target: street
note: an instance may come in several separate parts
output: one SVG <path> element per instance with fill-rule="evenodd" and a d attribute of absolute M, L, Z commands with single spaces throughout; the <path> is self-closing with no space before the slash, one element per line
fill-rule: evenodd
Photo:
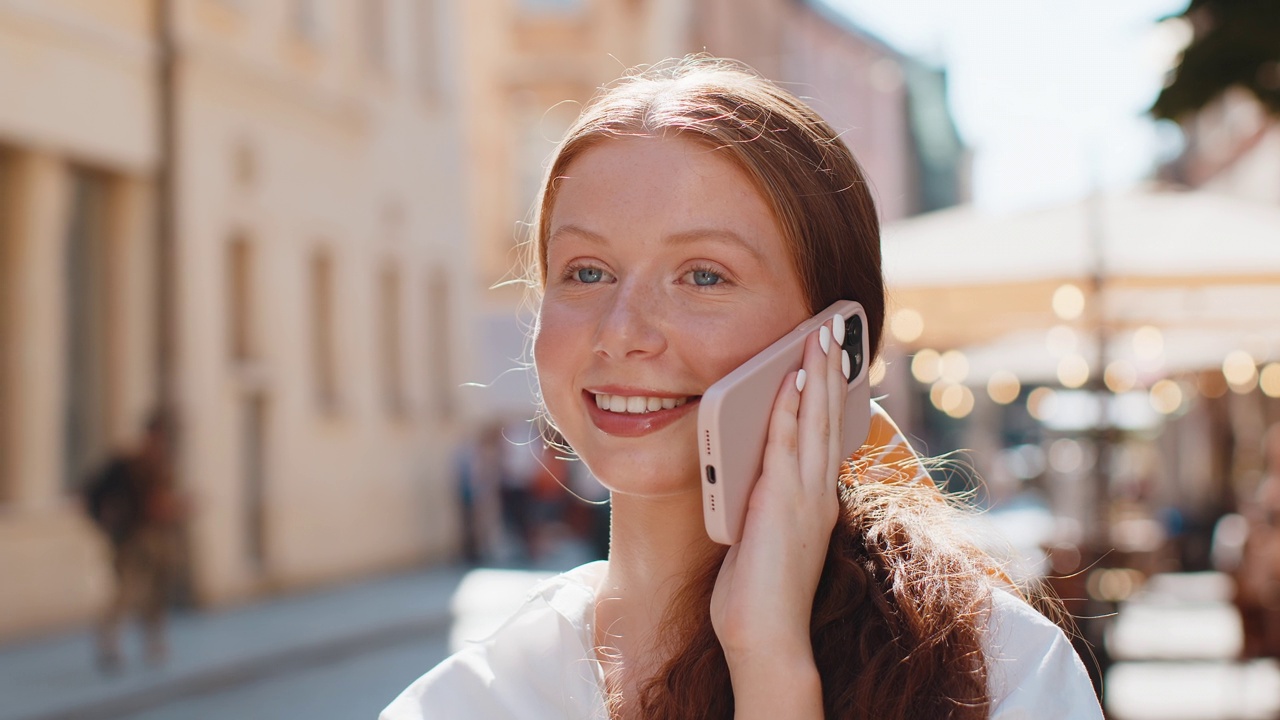
<path fill-rule="evenodd" d="M 359 654 L 285 672 L 206 694 L 187 697 L 128 717 L 132 720 L 221 720 L 227 718 L 261 718 L 304 717 L 313 720 L 351 720 L 357 718 L 375 719 L 379 711 L 416 678 L 447 655 L 448 641 L 447 630 L 419 637 Z"/>
<path fill-rule="evenodd" d="M 0 720 L 64 720 L 114 718 L 134 720 L 196 720 L 233 717 L 255 718 L 372 719 L 401 691 L 463 642 L 488 635 L 524 598 L 528 589 L 554 571 L 445 567 L 223 611 L 175 617 L 173 661 L 157 670 L 135 663 L 118 676 L 104 677 L 91 670 L 89 636 L 81 632 L 0 650 Z M 1105 707 L 1112 720 L 1273 720 L 1280 716 L 1280 664 L 1270 660 L 1239 661 L 1241 634 L 1238 616 L 1227 601 L 1231 586 L 1224 576 L 1212 573 L 1155 575 L 1141 592 L 1122 605 L 1107 640 L 1116 663 L 1107 674 Z M 557 565 L 565 567 L 584 558 L 564 556 Z"/>

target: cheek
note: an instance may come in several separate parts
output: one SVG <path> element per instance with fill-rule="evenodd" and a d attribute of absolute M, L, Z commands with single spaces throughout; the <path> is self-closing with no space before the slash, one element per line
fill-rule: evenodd
<path fill-rule="evenodd" d="M 533 361 L 544 401 L 553 414 L 563 392 L 574 372 L 574 358 L 578 351 L 573 331 L 576 323 L 568 322 L 553 311 L 545 310 L 540 316 L 533 344 Z"/>

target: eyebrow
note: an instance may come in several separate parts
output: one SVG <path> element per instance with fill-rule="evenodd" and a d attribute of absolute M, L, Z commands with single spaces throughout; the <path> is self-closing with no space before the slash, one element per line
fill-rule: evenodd
<path fill-rule="evenodd" d="M 730 230 L 711 228 L 697 228 L 666 236 L 664 242 L 671 245 L 686 245 L 702 241 L 711 241 L 738 247 L 744 250 L 757 260 L 763 262 L 764 258 L 762 251 L 756 245 L 737 233 Z M 569 224 L 558 227 L 549 237 L 547 245 L 549 247 L 557 240 L 565 235 L 573 235 L 593 244 L 603 245 L 608 242 L 606 237 L 577 225 Z"/>

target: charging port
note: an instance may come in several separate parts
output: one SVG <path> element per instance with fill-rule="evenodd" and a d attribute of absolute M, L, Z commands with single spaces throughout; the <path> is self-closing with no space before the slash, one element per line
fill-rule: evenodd
<path fill-rule="evenodd" d="M 716 484 L 716 476 L 715 469 L 713 465 L 706 465 L 706 477 L 709 484 Z"/>

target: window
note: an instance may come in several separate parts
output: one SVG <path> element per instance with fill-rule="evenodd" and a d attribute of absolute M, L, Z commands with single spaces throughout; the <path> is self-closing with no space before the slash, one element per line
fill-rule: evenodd
<path fill-rule="evenodd" d="M 435 417 L 442 422 L 450 421 L 455 413 L 453 372 L 451 350 L 454 345 L 451 308 L 449 276 L 443 267 L 431 267 L 426 284 L 427 324 L 426 330 L 428 383 L 431 393 L 431 403 Z"/>
<path fill-rule="evenodd" d="M 321 249 L 313 255 L 310 268 L 310 300 L 312 335 L 313 378 L 316 401 L 320 409 L 326 412 L 335 412 L 338 406 L 335 320 L 333 262 L 329 251 Z"/>
<path fill-rule="evenodd" d="M 247 562 L 252 570 L 259 573 L 268 567 L 268 520 L 267 487 L 268 483 L 267 464 L 270 433 L 267 397 L 259 392 L 246 394 L 240 401 L 240 475 L 242 498 L 243 545 Z"/>
<path fill-rule="evenodd" d="M 243 363 L 253 360 L 256 354 L 255 340 L 252 328 L 252 309 L 254 305 L 251 250 L 248 240 L 238 236 L 228 244 L 226 273 L 227 277 L 227 336 L 229 357 L 234 361 Z"/>
<path fill-rule="evenodd" d="M 109 298 L 106 277 L 108 178 L 97 172 L 78 168 L 71 171 L 69 179 L 70 196 L 63 255 L 64 343 L 65 348 L 63 426 L 64 488 L 74 489 L 80 486 L 106 447 L 105 420 L 107 319 Z"/>
<path fill-rule="evenodd" d="M 383 267 L 379 281 L 379 341 L 381 356 L 382 391 L 385 407 L 390 415 L 403 415 L 407 409 L 404 394 L 401 295 L 401 280 L 399 268 L 392 260 Z"/>

